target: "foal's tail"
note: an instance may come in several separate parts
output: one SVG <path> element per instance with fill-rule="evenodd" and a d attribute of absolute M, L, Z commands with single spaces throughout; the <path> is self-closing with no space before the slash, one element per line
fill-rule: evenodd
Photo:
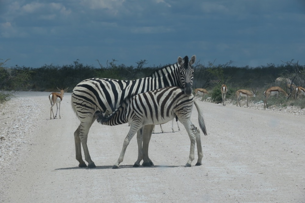
<path fill-rule="evenodd" d="M 202 111 L 201 110 L 195 100 L 194 103 L 196 107 L 198 114 L 198 119 L 199 125 L 201 129 L 205 136 L 206 134 L 207 136 L 207 132 L 205 124 L 203 117 Z"/>

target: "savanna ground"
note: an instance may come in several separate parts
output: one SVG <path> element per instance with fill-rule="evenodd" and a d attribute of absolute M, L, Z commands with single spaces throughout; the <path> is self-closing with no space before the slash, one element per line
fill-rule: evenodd
<path fill-rule="evenodd" d="M 183 167 L 188 158 L 189 148 L 189 139 L 184 128 L 180 125 L 181 131 L 171 133 L 171 122 L 162 126 L 166 133 L 157 133 L 161 130 L 157 125 L 150 146 L 150 156 L 156 167 L 147 168 L 143 167 L 137 168 L 132 167 L 137 157 L 137 149 L 135 137 L 131 142 L 120 169 L 114 170 L 112 166 L 118 158 L 124 138 L 129 128 L 127 124 L 114 127 L 102 126 L 98 123 L 94 123 L 89 133 L 88 143 L 92 158 L 98 167 L 94 169 L 77 168 L 78 163 L 75 159 L 74 138 L 73 134 L 79 123 L 70 106 L 70 93 L 65 94 L 61 107 L 61 119 L 49 120 L 49 113 L 50 106 L 47 92 L 17 92 L 11 100 L 0 107 L 0 202 L 131 202 L 284 202 L 305 202 L 305 164 L 304 111 L 283 108 L 279 110 L 268 109 L 264 111 L 261 103 L 252 104 L 250 108 L 240 107 L 230 104 L 224 106 L 203 101 L 199 102 L 203 111 L 208 133 L 206 137 L 201 132 L 204 156 L 202 166 L 194 166 L 196 159 L 191 168 Z M 196 110 L 192 116 L 193 123 L 198 126 Z"/>

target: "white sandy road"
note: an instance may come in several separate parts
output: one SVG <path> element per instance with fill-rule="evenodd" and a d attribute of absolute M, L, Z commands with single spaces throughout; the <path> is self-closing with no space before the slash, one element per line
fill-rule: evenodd
<path fill-rule="evenodd" d="M 74 138 L 73 134 L 79 123 L 70 106 L 70 94 L 65 94 L 62 104 L 62 119 L 49 120 L 49 102 L 47 97 L 48 93 L 30 92 L 22 92 L 10 101 L 13 105 L 7 104 L 5 112 L 10 112 L 5 121 L 1 120 L 0 131 L 2 135 L 1 146 L 5 143 L 12 146 L 13 152 L 9 153 L 2 152 L 0 166 L 0 202 L 22 203 L 27 202 L 284 202 L 305 202 L 305 134 L 304 115 L 298 116 L 286 113 L 240 108 L 231 105 L 223 106 L 200 101 L 209 135 L 202 138 L 204 157 L 202 166 L 183 167 L 188 158 L 189 148 L 189 139 L 181 124 L 181 132 L 171 133 L 171 122 L 162 126 L 166 133 L 153 135 L 150 147 L 150 156 L 156 166 L 151 168 L 132 168 L 137 156 L 136 138 L 132 140 L 120 169 L 116 170 L 111 168 L 117 159 L 129 126 L 123 125 L 114 127 L 102 126 L 96 123 L 92 126 L 89 136 L 88 144 L 93 161 L 97 164 L 97 169 L 85 169 L 77 167 L 78 163 L 75 159 Z M 194 110 L 192 121 L 198 127 L 197 114 Z M 9 137 L 14 132 L 18 140 L 17 145 Z M 17 107 L 20 102 L 27 104 L 16 112 Z M 19 135 L 16 130 L 15 125 L 23 132 Z M 156 126 L 156 131 L 160 131 L 160 127 Z M 22 112 L 23 107 L 28 111 Z M 37 103 L 38 109 L 34 110 Z"/>

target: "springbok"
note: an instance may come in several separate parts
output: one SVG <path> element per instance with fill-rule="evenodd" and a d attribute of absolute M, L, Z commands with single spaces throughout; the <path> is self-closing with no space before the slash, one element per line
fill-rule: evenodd
<path fill-rule="evenodd" d="M 304 88 L 300 86 L 298 87 L 296 87 L 295 90 L 295 97 L 296 99 L 299 98 L 300 95 L 305 96 L 305 88 Z"/>
<path fill-rule="evenodd" d="M 225 105 L 226 94 L 228 90 L 226 85 L 224 84 L 223 83 L 221 87 L 222 101 L 224 107 Z"/>
<path fill-rule="evenodd" d="M 191 119 L 193 104 L 195 104 L 198 114 L 198 119 L 199 125 L 203 133 L 207 135 L 205 124 L 202 113 L 192 94 L 184 94 L 183 89 L 176 87 L 168 87 L 139 94 L 126 99 L 123 102 L 118 109 L 116 109 L 110 116 L 103 115 L 103 112 L 99 111 L 94 114 L 97 119 L 97 122 L 107 125 L 118 125 L 126 123 L 130 123 L 130 129 L 124 141 L 122 150 L 118 159 L 112 168 L 118 168 L 120 163 L 123 161 L 126 150 L 132 138 L 136 133 L 140 129 L 144 126 L 150 126 L 149 133 L 143 133 L 143 145 L 138 145 L 138 149 L 143 147 L 143 150 L 139 150 L 142 154 L 133 166 L 139 166 L 143 157 L 144 164 L 149 162 L 149 166 L 154 164 L 152 162 L 148 157 L 148 147 L 152 129 L 154 125 L 167 122 L 173 119 L 177 116 L 179 120 L 184 126 L 189 136 L 191 142 L 190 145 L 190 149 L 189 158 L 185 166 L 190 167 L 192 162 L 194 159 L 194 153 L 195 143 L 197 143 L 198 160 L 196 165 L 201 165 L 203 156 L 201 142 L 200 131 L 192 124 Z"/>
<path fill-rule="evenodd" d="M 288 94 L 281 88 L 277 86 L 272 86 L 274 87 L 271 87 L 264 92 L 265 99 L 264 102 L 264 109 L 268 108 L 267 99 L 268 101 L 269 96 L 274 96 L 278 97 L 280 91 L 281 92 L 284 94 L 285 94 L 286 98 L 288 97 Z"/>
<path fill-rule="evenodd" d="M 208 94 L 208 91 L 206 89 L 202 88 L 196 88 L 194 91 L 194 95 L 196 96 L 200 94 L 200 93 L 204 95 L 204 94 Z"/>
<path fill-rule="evenodd" d="M 238 90 L 236 92 L 237 106 L 239 105 L 241 107 L 240 101 L 241 97 L 246 97 L 247 99 L 247 106 L 248 108 L 248 103 L 249 97 L 256 97 L 256 91 L 253 90 L 251 91 L 243 89 Z"/>
<path fill-rule="evenodd" d="M 57 116 L 57 111 L 59 114 L 59 118 L 61 118 L 60 111 L 60 105 L 64 95 L 64 92 L 68 90 L 68 88 L 64 89 L 59 89 L 57 86 L 57 88 L 60 92 L 61 93 L 53 92 L 49 95 L 49 100 L 51 105 L 50 112 L 50 119 L 52 119 L 52 114 L 54 120 Z M 57 109 L 56 112 L 55 116 L 54 117 L 53 106 L 56 104 Z"/>

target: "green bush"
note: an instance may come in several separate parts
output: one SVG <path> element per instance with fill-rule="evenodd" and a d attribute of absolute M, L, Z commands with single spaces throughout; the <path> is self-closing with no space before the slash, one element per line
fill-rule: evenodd
<path fill-rule="evenodd" d="M 212 90 L 211 97 L 213 102 L 217 103 L 221 103 L 222 102 L 221 87 L 222 86 L 219 85 L 215 86 Z"/>
<path fill-rule="evenodd" d="M 3 103 L 9 100 L 10 100 L 11 94 L 0 92 L 0 103 Z"/>

